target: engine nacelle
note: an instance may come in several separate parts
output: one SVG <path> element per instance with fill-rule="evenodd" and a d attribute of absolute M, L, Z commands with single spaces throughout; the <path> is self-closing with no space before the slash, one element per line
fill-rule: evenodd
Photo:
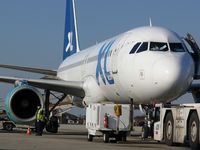
<path fill-rule="evenodd" d="M 85 96 L 83 100 L 83 105 L 86 106 L 93 103 L 105 102 L 107 101 L 106 96 L 105 98 L 102 92 L 102 91 L 97 83 L 95 78 L 91 76 L 88 76 L 85 80 L 83 86 L 85 92 Z"/>
<path fill-rule="evenodd" d="M 18 123 L 23 124 L 23 123 L 27 124 L 32 123 L 35 119 L 35 114 L 37 110 L 37 106 L 39 105 L 43 107 L 43 98 L 41 93 L 35 88 L 31 86 L 27 85 L 19 85 L 11 90 L 7 95 L 5 103 L 5 109 L 7 114 L 10 119 L 16 123 Z"/>
<path fill-rule="evenodd" d="M 196 91 L 192 91 L 192 95 L 195 103 L 200 103 L 200 91 L 198 90 Z"/>

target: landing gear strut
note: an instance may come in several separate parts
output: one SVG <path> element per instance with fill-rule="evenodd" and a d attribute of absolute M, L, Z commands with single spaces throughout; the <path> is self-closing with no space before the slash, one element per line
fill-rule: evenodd
<path fill-rule="evenodd" d="M 142 138 L 144 139 L 149 137 L 150 135 L 153 139 L 153 131 L 154 125 L 153 127 L 154 123 L 153 117 L 154 107 L 149 105 L 148 106 L 144 106 L 143 108 L 146 113 L 146 115 L 144 123 L 142 130 Z"/>
<path fill-rule="evenodd" d="M 49 104 L 50 94 L 50 90 L 45 90 L 45 116 L 48 121 L 49 119 L 49 114 L 50 116 L 49 108 Z"/>
<path fill-rule="evenodd" d="M 134 111 L 132 110 L 134 110 L 133 99 L 131 99 L 130 102 L 130 115 L 131 113 L 130 118 L 130 124 L 131 122 L 130 127 L 130 131 L 133 131 L 133 115 Z"/>
<path fill-rule="evenodd" d="M 50 92 L 50 90 L 45 90 L 45 110 L 46 126 L 46 131 L 53 133 L 57 133 L 58 131 L 59 124 L 58 123 L 58 117 L 53 114 L 52 115 L 50 118 L 50 113 L 53 112 L 53 111 L 58 104 L 65 99 L 66 95 L 64 93 L 61 98 L 57 97 L 57 96 Z M 54 96 L 57 100 L 58 99 L 57 103 L 49 110 L 50 102 L 50 95 Z"/>

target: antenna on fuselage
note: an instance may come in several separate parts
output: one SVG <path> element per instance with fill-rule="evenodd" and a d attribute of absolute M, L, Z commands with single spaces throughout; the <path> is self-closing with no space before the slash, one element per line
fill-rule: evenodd
<path fill-rule="evenodd" d="M 150 17 L 149 19 L 149 24 L 151 28 L 152 26 L 152 21 Z"/>

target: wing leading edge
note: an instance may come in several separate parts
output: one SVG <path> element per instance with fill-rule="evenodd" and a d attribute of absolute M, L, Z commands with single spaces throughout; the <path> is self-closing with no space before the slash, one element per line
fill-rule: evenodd
<path fill-rule="evenodd" d="M 57 75 L 57 71 L 45 69 L 37 68 L 25 67 L 14 65 L 12 65 L 0 64 L 0 67 L 3 68 L 11 69 L 16 70 L 29 72 L 43 74 L 52 76 L 56 76 Z"/>
<path fill-rule="evenodd" d="M 85 93 L 83 89 L 83 82 L 73 81 L 54 80 L 38 79 L 34 79 L 18 78 L 14 77 L 0 76 L 0 82 L 10 83 L 13 84 L 17 81 L 26 81 L 28 84 L 29 85 L 42 89 L 48 89 L 54 91 L 63 93 L 71 95 L 80 97 L 84 97 L 85 95 Z"/>

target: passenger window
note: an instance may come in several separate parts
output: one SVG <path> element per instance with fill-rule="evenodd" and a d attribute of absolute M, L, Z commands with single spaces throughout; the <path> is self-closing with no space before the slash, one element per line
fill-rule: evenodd
<path fill-rule="evenodd" d="M 130 52 L 129 54 L 131 54 L 135 53 L 135 52 L 138 48 L 140 46 L 141 42 L 138 42 L 138 43 L 134 45 L 134 46 Z"/>
<path fill-rule="evenodd" d="M 138 53 L 146 51 L 148 48 L 148 42 L 146 42 L 142 43 L 142 44 L 139 48 L 137 52 Z"/>
<path fill-rule="evenodd" d="M 169 43 L 171 51 L 174 52 L 185 52 L 184 48 L 182 44 L 183 43 Z"/>

